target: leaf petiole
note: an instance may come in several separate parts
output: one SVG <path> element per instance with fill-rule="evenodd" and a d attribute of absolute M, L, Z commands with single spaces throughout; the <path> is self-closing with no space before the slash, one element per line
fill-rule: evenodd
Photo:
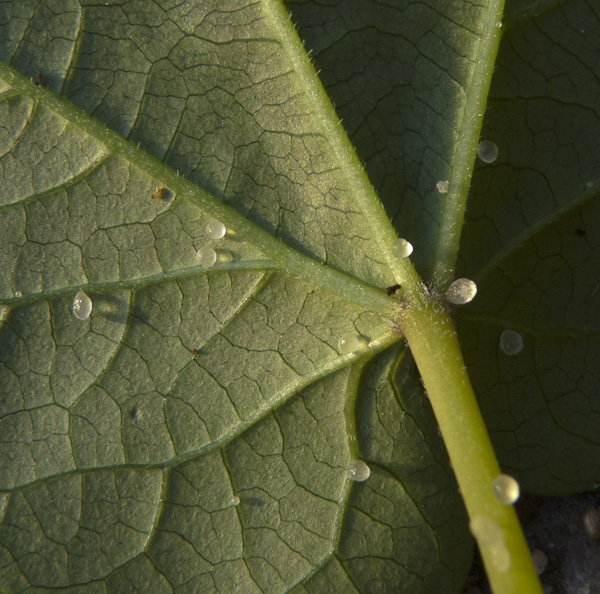
<path fill-rule="evenodd" d="M 447 308 L 442 302 L 432 299 L 427 303 L 408 308 L 399 323 L 404 333 L 422 378 L 444 440 L 471 522 L 471 529 L 475 533 L 494 594 L 543 594 L 525 538 L 513 507 L 502 505 L 494 495 L 492 481 L 501 473 L 466 370 L 454 326 Z M 477 529 L 483 524 L 484 530 Z"/>

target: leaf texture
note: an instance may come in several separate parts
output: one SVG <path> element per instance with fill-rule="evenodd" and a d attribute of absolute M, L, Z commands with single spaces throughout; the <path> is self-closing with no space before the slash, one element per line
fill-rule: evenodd
<path fill-rule="evenodd" d="M 467 223 L 463 237 L 462 272 L 478 281 L 479 296 L 461 322 L 465 355 L 500 462 L 507 471 L 516 475 L 528 491 L 558 495 L 594 488 L 600 476 L 600 444 L 597 431 L 600 292 L 598 219 L 600 213 L 597 151 L 600 117 L 598 110 L 598 34 L 600 28 L 598 11 L 584 2 L 557 3 L 549 2 L 510 6 L 482 136 L 494 141 L 500 150 L 497 162 L 476 169 Z M 508 356 L 498 348 L 501 332 L 508 329 L 522 334 L 524 350 L 516 356 Z"/>
<path fill-rule="evenodd" d="M 460 498 L 429 408 L 403 348 L 386 351 L 399 338 L 387 320 L 308 273 L 298 279 L 276 257 L 286 248 L 292 259 L 309 257 L 364 283 L 356 286 L 383 289 L 395 281 L 382 246 L 375 207 L 350 182 L 355 172 L 337 149 L 345 132 L 324 126 L 306 81 L 299 74 L 292 27 L 276 2 L 36 2 L 0 3 L 0 51 L 2 56 L 1 207 L 0 452 L 0 587 L 9 592 L 393 592 L 399 587 L 415 592 L 456 592 L 461 589 L 472 551 Z M 349 463 L 364 458 L 371 465 L 371 479 L 361 484 L 348 480 Z M 89 319 L 72 316 L 72 301 L 84 289 L 94 304 Z M 349 333 L 361 337 L 356 352 L 342 356 L 338 340 Z M 211 239 L 206 226 L 217 219 L 228 228 L 224 239 Z M 206 246 L 215 250 L 215 265 L 204 267 L 196 252 Z M 200 200 L 190 199 L 188 182 L 194 183 Z M 255 224 L 239 227 L 239 213 Z M 272 237 L 283 242 L 276 255 Z"/>

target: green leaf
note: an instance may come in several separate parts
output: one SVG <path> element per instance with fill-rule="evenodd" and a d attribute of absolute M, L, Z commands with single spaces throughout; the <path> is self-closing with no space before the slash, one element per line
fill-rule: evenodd
<path fill-rule="evenodd" d="M 500 148 L 497 162 L 476 168 L 463 242 L 461 274 L 476 279 L 480 293 L 459 324 L 467 362 L 501 464 L 531 492 L 559 495 L 590 489 L 597 484 L 600 473 L 600 441 L 597 429 L 599 401 L 598 383 L 600 299 L 599 174 L 597 158 L 597 139 L 600 132 L 598 105 L 598 15 L 584 2 L 515 4 L 507 17 L 482 137 L 492 139 Z M 522 334 L 524 350 L 516 356 L 508 356 L 498 348 L 500 333 L 507 329 Z"/>
<path fill-rule="evenodd" d="M 396 236 L 310 66 L 286 15 L 274 2 L 176 5 L 148 2 L 84 6 L 62 11 L 25 3 L 4 3 L 3 119 L 5 123 L 2 218 L 4 222 L 2 360 L 3 507 L 1 585 L 11 591 L 84 587 L 119 591 L 316 592 L 357 591 L 403 587 L 414 592 L 455 592 L 462 587 L 472 548 L 462 506 L 431 411 L 418 388 L 396 371 L 397 350 L 366 366 L 367 361 L 399 338 L 381 313 L 392 313 L 396 306 L 381 290 L 399 277 L 411 282 L 408 265 L 391 257 L 391 244 Z M 356 414 L 376 398 L 405 429 L 378 424 L 374 409 L 364 410 L 373 427 L 357 426 Z M 368 483 L 351 483 L 347 468 L 355 458 L 366 458 L 372 470 Z M 94 303 L 90 319 L 80 320 L 71 313 L 74 295 L 83 289 Z M 361 337 L 357 352 L 341 356 L 337 342 L 349 332 Z M 223 239 L 207 238 L 206 225 L 218 219 L 229 231 Z M 196 252 L 207 245 L 216 251 L 216 264 L 204 268 Z M 42 72 L 40 87 L 20 77 L 18 71 L 35 78 Z M 384 439 L 391 449 L 376 447 Z"/>
<path fill-rule="evenodd" d="M 10 592 L 258 592 L 280 593 L 461 592 L 473 551 L 465 513 L 431 409 L 397 328 L 398 296 L 387 297 L 384 288 L 397 283 L 412 296 L 422 288 L 411 264 L 394 256 L 392 245 L 399 234 L 415 245 L 414 262 L 434 295 L 452 281 L 472 165 L 494 60 L 501 2 L 447 1 L 337 4 L 287 2 L 292 18 L 276 0 L 52 2 L 0 1 L 0 590 Z M 501 158 L 476 170 L 459 266 L 479 283 L 479 297 L 460 321 L 466 347 L 473 346 L 470 368 L 504 463 L 530 490 L 560 492 L 591 486 L 593 472 L 572 461 L 596 439 L 588 401 L 568 396 L 594 392 L 593 272 L 594 119 L 594 36 L 567 52 L 581 2 L 574 0 L 572 17 L 554 4 L 519 3 L 509 12 L 484 133 L 497 140 Z M 496 338 L 505 324 L 526 333 L 527 356 L 504 361 Z M 87 292 L 94 306 L 88 320 L 74 317 L 71 304 L 79 290 Z M 368 462 L 372 475 L 362 484 L 349 480 L 348 467 L 356 458 Z M 534 293 L 521 285 L 535 267 L 555 280 Z M 211 239 L 206 227 L 217 220 L 227 227 L 223 239 Z M 540 447 L 561 433 L 557 461 Z M 551 145 L 547 138 L 558 122 L 576 118 Z M 340 338 L 360 337 L 354 353 L 340 353 Z M 553 301 L 547 289 L 566 273 L 559 299 Z M 536 65 L 549 45 L 565 56 Z M 520 394 L 525 421 L 513 416 L 512 404 Z M 577 216 L 586 236 L 564 232 Z M 542 436 L 538 419 L 561 418 Z M 204 247 L 216 258 L 212 266 L 197 254 Z M 529 109 L 540 121 L 513 121 Z M 545 364 L 530 356 L 534 337 Z M 435 188 L 441 180 L 451 181 L 447 197 Z M 565 361 L 571 343 L 584 354 Z M 498 386 L 507 386 L 512 395 L 493 398 Z M 540 390 L 527 400 L 531 381 L 540 381 Z M 570 237 L 573 256 L 559 258 Z M 577 66 L 572 86 L 559 84 Z M 564 318 L 564 302 L 580 324 Z M 550 185 L 554 197 L 550 208 L 543 208 Z M 566 389 L 553 399 L 544 390 Z M 539 33 L 542 20 L 556 23 Z"/>

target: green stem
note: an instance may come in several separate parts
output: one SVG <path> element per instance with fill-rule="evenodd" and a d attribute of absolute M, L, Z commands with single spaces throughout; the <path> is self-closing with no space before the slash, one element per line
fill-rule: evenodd
<path fill-rule="evenodd" d="M 454 272 L 474 164 L 492 77 L 501 36 L 501 24 L 505 0 L 492 0 L 486 13 L 478 49 L 477 60 L 470 85 L 459 131 L 459 136 L 455 147 L 448 192 L 438 235 L 432 278 L 433 284 L 441 290 L 445 290 L 454 277 Z"/>
<path fill-rule="evenodd" d="M 452 321 L 445 305 L 438 301 L 432 300 L 408 309 L 401 317 L 400 323 L 417 364 L 445 442 L 472 525 L 474 518 L 480 517 L 500 528 L 501 536 L 497 539 L 486 540 L 478 537 L 478 543 L 494 594 L 543 594 L 522 530 L 513 507 L 503 505 L 495 498 L 492 482 L 500 470 L 466 370 Z M 505 560 L 507 550 L 510 556 L 510 565 L 508 569 L 498 562 L 499 557 Z"/>
<path fill-rule="evenodd" d="M 261 3 L 262 10 L 268 19 L 274 33 L 274 37 L 280 41 L 283 50 L 305 94 L 310 100 L 310 106 L 315 118 L 319 123 L 323 136 L 327 139 L 336 163 L 342 171 L 359 209 L 369 225 L 383 255 L 397 282 L 409 291 L 418 291 L 421 284 L 417 274 L 408 258 L 399 258 L 392 252 L 392 246 L 398 236 L 357 155 L 348 135 L 342 126 L 324 87 L 295 30 L 284 3 L 280 0 L 266 0 Z"/>

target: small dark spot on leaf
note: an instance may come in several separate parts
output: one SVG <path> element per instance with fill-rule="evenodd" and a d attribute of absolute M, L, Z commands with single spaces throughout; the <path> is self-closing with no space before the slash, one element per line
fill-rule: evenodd
<path fill-rule="evenodd" d="M 39 73 L 36 78 L 35 85 L 37 86 L 41 86 L 43 81 L 43 77 L 41 73 Z"/>
<path fill-rule="evenodd" d="M 575 232 L 578 236 L 582 237 L 586 235 L 586 231 L 584 228 L 580 227 L 576 229 Z"/>
<path fill-rule="evenodd" d="M 246 498 L 245 498 L 248 503 L 252 505 L 261 507 L 265 505 L 266 503 L 265 499 L 254 496 L 250 496 Z"/>
<path fill-rule="evenodd" d="M 192 351 L 191 351 L 194 356 L 198 355 L 199 351 L 198 349 L 192 349 Z"/>
<path fill-rule="evenodd" d="M 163 186 L 159 187 L 157 187 L 154 192 L 151 196 L 152 199 L 161 199 L 165 197 L 166 195 L 166 188 Z"/>
<path fill-rule="evenodd" d="M 396 284 L 386 288 L 386 293 L 389 297 L 390 296 L 396 293 L 396 291 L 400 289 L 401 287 L 401 285 L 400 284 Z"/>

